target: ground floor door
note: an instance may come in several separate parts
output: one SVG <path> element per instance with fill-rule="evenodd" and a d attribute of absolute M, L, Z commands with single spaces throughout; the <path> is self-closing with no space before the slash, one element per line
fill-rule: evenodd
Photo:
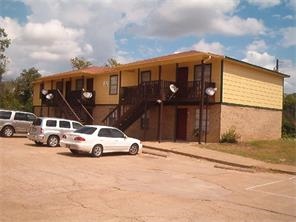
<path fill-rule="evenodd" d="M 177 109 L 176 122 L 176 139 L 179 140 L 186 140 L 187 138 L 187 109 L 185 108 L 179 108 L 181 109 Z"/>

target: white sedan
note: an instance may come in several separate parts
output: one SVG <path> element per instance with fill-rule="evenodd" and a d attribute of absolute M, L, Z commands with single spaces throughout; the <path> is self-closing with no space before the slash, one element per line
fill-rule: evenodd
<path fill-rule="evenodd" d="M 90 153 L 94 157 L 100 157 L 103 153 L 116 152 L 128 152 L 132 155 L 136 154 L 142 149 L 142 145 L 140 140 L 128 137 L 122 132 L 119 129 L 112 127 L 97 125 L 87 125 L 71 133 L 65 134 L 60 142 L 61 146 L 68 148 L 74 155 L 81 151 Z"/>

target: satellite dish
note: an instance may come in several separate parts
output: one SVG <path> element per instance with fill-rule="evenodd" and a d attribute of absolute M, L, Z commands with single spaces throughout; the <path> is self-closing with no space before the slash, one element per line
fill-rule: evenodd
<path fill-rule="evenodd" d="M 175 93 L 179 90 L 178 89 L 174 84 L 170 84 L 170 86 L 169 87 L 172 92 Z"/>
<path fill-rule="evenodd" d="M 54 98 L 54 95 L 51 93 L 50 93 L 46 95 L 46 99 L 50 100 Z"/>
<path fill-rule="evenodd" d="M 82 94 L 84 98 L 88 99 L 92 98 L 93 95 L 92 92 L 83 92 Z"/>
<path fill-rule="evenodd" d="M 208 89 L 207 87 L 205 91 L 208 96 L 213 96 L 217 90 L 217 88 L 208 87 Z"/>
<path fill-rule="evenodd" d="M 45 95 L 49 92 L 45 89 L 42 89 L 41 92 L 44 96 Z"/>
<path fill-rule="evenodd" d="M 163 103 L 162 102 L 162 101 L 163 100 L 159 99 L 155 101 L 159 104 Z"/>

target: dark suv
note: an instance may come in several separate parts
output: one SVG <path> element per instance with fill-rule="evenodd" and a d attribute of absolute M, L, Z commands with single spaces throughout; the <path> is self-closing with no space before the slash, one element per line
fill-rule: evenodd
<path fill-rule="evenodd" d="M 14 133 L 26 133 L 28 129 L 32 123 L 37 117 L 32 113 L 27 112 L 19 111 L 6 110 L 0 109 L 0 132 L 2 136 L 9 137 L 13 136 Z"/>

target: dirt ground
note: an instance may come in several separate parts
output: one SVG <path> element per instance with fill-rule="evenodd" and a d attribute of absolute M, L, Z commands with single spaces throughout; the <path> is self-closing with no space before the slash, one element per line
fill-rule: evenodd
<path fill-rule="evenodd" d="M 245 172 L 223 169 L 210 162 L 173 155 L 163 157 L 145 154 L 134 156 L 122 154 L 105 155 L 100 158 L 92 158 L 87 155 L 74 156 L 66 148 L 52 148 L 37 146 L 24 137 L 16 137 L 12 138 L 0 138 L 0 221 L 121 221 L 179 221 L 296 221 L 296 177 L 289 175 L 258 172 Z"/>

